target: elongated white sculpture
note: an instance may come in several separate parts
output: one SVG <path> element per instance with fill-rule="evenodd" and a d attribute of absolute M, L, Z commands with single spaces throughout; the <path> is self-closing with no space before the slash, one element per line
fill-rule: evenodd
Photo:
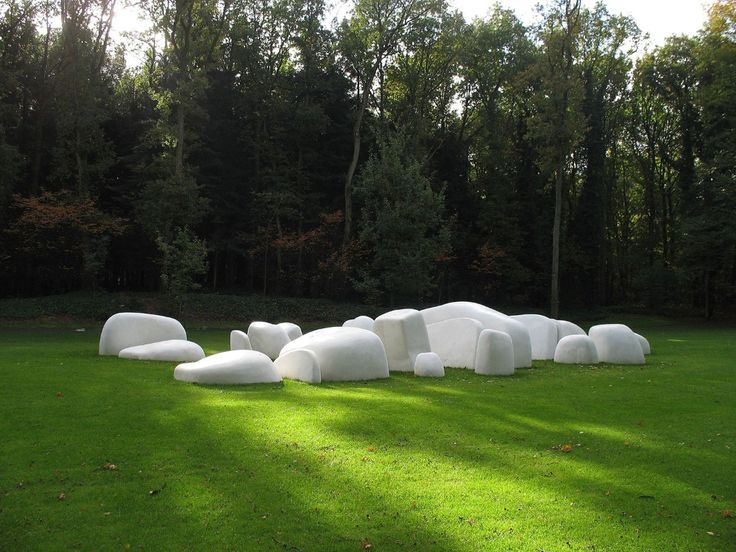
<path fill-rule="evenodd" d="M 172 318 L 152 314 L 128 312 L 113 314 L 105 323 L 102 330 L 99 343 L 99 355 L 118 355 L 120 351 L 129 347 L 169 340 L 187 340 L 186 332 L 180 322 Z"/>
<path fill-rule="evenodd" d="M 198 344 L 190 341 L 174 339 L 176 340 L 168 340 L 125 348 L 118 353 L 119 358 L 141 360 L 177 362 L 191 362 L 200 360 L 206 356 L 203 350 Z"/>
<path fill-rule="evenodd" d="M 261 352 L 265 354 L 272 359 L 276 359 L 279 355 L 283 347 L 291 341 L 285 329 L 278 325 L 260 321 L 254 321 L 249 326 L 247 334 L 253 350 Z"/>
<path fill-rule="evenodd" d="M 293 340 L 303 335 L 301 328 L 296 324 L 289 322 L 283 322 L 276 325 L 284 329 L 286 333 L 290 340 Z"/>
<path fill-rule="evenodd" d="M 591 327 L 589 331 L 589 335 L 595 344 L 600 362 L 604 362 L 616 364 L 644 364 L 645 360 L 641 345 L 636 335 L 629 327 L 622 324 L 604 324 Z"/>
<path fill-rule="evenodd" d="M 586 335 L 569 335 L 562 338 L 557 345 L 554 357 L 554 363 L 575 364 L 597 364 L 599 361 L 596 345 L 590 337 Z"/>
<path fill-rule="evenodd" d="M 647 355 L 651 354 L 651 347 L 649 341 L 643 336 L 637 333 L 635 333 L 636 336 L 639 341 L 642 348 L 643 355 Z"/>
<path fill-rule="evenodd" d="M 305 350 L 313 352 L 320 369 L 321 381 L 348 381 L 377 379 L 389 377 L 388 363 L 382 341 L 375 333 L 360 328 L 340 327 L 331 327 L 310 332 L 287 344 L 281 351 L 281 356 L 285 357 L 295 351 Z M 312 361 L 311 357 L 301 355 L 288 360 L 289 365 L 300 360 L 307 364 Z M 289 366 L 289 370 L 294 370 L 295 373 L 309 372 L 309 367 L 298 368 Z"/>
<path fill-rule="evenodd" d="M 515 370 L 514 365 L 514 351 L 512 338 L 508 333 L 490 329 L 484 329 L 479 336 L 475 360 L 474 371 L 479 374 L 486 375 L 513 375 Z"/>
<path fill-rule="evenodd" d="M 471 318 L 479 321 L 485 329 L 492 329 L 504 332 L 511 336 L 514 354 L 514 368 L 531 367 L 532 359 L 531 341 L 529 332 L 524 324 L 504 314 L 477 303 L 461 301 L 449 303 L 426 309 L 421 312 L 427 325 L 454 318 Z"/>
<path fill-rule="evenodd" d="M 558 332 L 558 342 L 564 337 L 571 335 L 587 335 L 585 331 L 581 327 L 574 323 L 569 321 L 563 320 L 555 320 Z"/>
<path fill-rule="evenodd" d="M 419 353 L 430 352 L 430 344 L 426 325 L 420 312 L 413 309 L 401 309 L 388 312 L 377 317 L 374 323 L 374 331 L 379 337 L 383 343 L 388 361 L 390 371 L 413 372 L 416 357 Z"/>
<path fill-rule="evenodd" d="M 433 352 L 428 352 L 426 353 L 419 353 L 416 358 L 414 368 L 414 375 L 418 377 L 444 377 L 445 373 L 443 362 L 439 356 Z"/>
<path fill-rule="evenodd" d="M 520 322 L 526 326 L 530 335 L 533 360 L 549 360 L 553 358 L 558 340 L 558 326 L 556 321 L 545 316 L 537 314 L 512 315 L 511 318 Z"/>
<path fill-rule="evenodd" d="M 354 327 L 368 330 L 373 332 L 374 324 L 374 320 L 368 316 L 362 315 L 355 318 L 345 321 L 342 326 L 345 327 Z"/>
<path fill-rule="evenodd" d="M 281 354 L 274 362 L 277 371 L 282 378 L 297 380 L 312 384 L 317 384 L 321 383 L 321 371 L 319 361 L 316 354 L 312 351 L 307 349 L 298 349 Z"/>
<path fill-rule="evenodd" d="M 257 351 L 237 350 L 219 353 L 205 358 L 196 362 L 180 364 L 175 368 L 174 375 L 175 379 L 194 383 L 207 384 L 234 385 L 241 384 L 274 383 L 282 381 L 276 370 L 273 362 L 264 354 Z"/>
<path fill-rule="evenodd" d="M 233 330 L 230 334 L 230 350 L 253 350 L 248 335 L 244 332 L 240 330 Z"/>
<path fill-rule="evenodd" d="M 444 366 L 470 369 L 474 369 L 476 352 L 479 336 L 484 328 L 480 321 L 470 318 L 453 318 L 427 325 L 431 351 L 437 354 Z"/>

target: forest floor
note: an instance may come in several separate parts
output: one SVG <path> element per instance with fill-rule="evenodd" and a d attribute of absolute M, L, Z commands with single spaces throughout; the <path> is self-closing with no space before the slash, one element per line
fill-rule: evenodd
<path fill-rule="evenodd" d="M 428 380 L 401 373 L 383 381 L 309 385 L 298 382 L 241 387 L 198 386 L 174 381 L 172 363 L 139 362 L 97 356 L 98 327 L 76 332 L 73 322 L 56 328 L 17 330 L 17 323 L 0 327 L 0 548 L 7 550 L 337 550 L 600 550 L 736 550 L 736 328 L 638 317 L 627 322 L 650 339 L 653 351 L 645 366 L 563 366 L 541 361 L 509 378 L 493 378 L 451 368 L 444 379 Z M 225 329 L 193 329 L 189 335 L 210 353 L 228 349 Z"/>

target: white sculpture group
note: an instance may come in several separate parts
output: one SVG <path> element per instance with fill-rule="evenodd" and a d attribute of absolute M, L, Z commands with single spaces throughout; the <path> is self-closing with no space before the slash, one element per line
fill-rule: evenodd
<path fill-rule="evenodd" d="M 555 320 L 536 314 L 510 316 L 476 303 L 454 302 L 423 310 L 405 309 L 390 311 L 374 319 L 362 316 L 346 321 L 342 327 L 323 328 L 303 335 L 298 325 L 287 322 L 276 324 L 259 321 L 251 323 L 247 332 L 233 330 L 230 335 L 230 351 L 206 356 L 201 347 L 187 339 L 183 326 L 172 318 L 140 313 L 117 313 L 104 324 L 100 340 L 99 351 L 101 355 L 117 355 L 122 358 L 181 362 L 173 371 L 177 380 L 206 384 L 241 384 L 278 382 L 285 378 L 316 384 L 326 381 L 370 380 L 389 377 L 389 371 L 411 372 L 420 377 L 444 377 L 445 367 L 466 368 L 484 375 L 512 375 L 516 369 L 531 366 L 533 360 L 553 360 L 558 363 L 591 364 L 602 362 L 618 364 L 642 364 L 650 349 L 648 341 L 623 324 L 593 325 L 588 334 L 572 322 Z"/>

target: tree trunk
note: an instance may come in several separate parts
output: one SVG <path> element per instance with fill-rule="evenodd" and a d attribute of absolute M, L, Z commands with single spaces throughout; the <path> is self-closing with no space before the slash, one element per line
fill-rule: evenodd
<path fill-rule="evenodd" d="M 185 128 L 185 115 L 183 105 L 182 107 L 181 102 L 177 108 L 177 124 L 176 131 L 177 139 L 175 155 L 175 178 L 177 183 L 180 184 L 183 182 L 184 174 L 184 150 Z"/>
<path fill-rule="evenodd" d="M 564 158 L 560 157 L 558 160 L 555 178 L 555 207 L 553 227 L 552 254 L 551 288 L 550 293 L 550 306 L 551 318 L 558 318 L 559 314 L 559 264 L 560 242 L 561 213 L 562 209 L 562 193 L 564 162 Z"/>

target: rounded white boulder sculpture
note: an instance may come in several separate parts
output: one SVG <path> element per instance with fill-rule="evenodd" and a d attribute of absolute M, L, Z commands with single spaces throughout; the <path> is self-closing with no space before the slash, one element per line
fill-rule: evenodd
<path fill-rule="evenodd" d="M 122 350 L 118 353 L 119 358 L 141 360 L 163 361 L 174 362 L 192 362 L 200 360 L 204 358 L 205 354 L 202 348 L 197 344 L 189 340 L 168 340 L 148 344 L 129 347 Z"/>
<path fill-rule="evenodd" d="M 440 357 L 440 356 L 433 352 L 429 352 L 425 353 L 419 353 L 416 358 L 414 368 L 414 375 L 420 377 L 444 377 L 445 374 L 443 362 Z"/>
<path fill-rule="evenodd" d="M 555 320 L 558 332 L 558 342 L 564 337 L 571 335 L 587 335 L 585 331 L 579 326 L 569 321 L 563 320 Z"/>
<path fill-rule="evenodd" d="M 247 334 L 253 350 L 258 351 L 263 353 L 272 359 L 276 359 L 279 355 L 283 347 L 291 341 L 285 329 L 278 325 L 260 321 L 254 321 L 249 326 Z"/>
<path fill-rule="evenodd" d="M 644 336 L 635 333 L 636 336 L 639 341 L 642 348 L 643 355 L 647 355 L 651 354 L 651 347 L 649 342 Z"/>
<path fill-rule="evenodd" d="M 306 349 L 299 349 L 284 353 L 277 358 L 274 363 L 277 371 L 282 378 L 297 380 L 312 384 L 317 384 L 321 383 L 321 371 L 318 358 L 313 351 Z"/>
<path fill-rule="evenodd" d="M 99 355 L 118 355 L 120 351 L 129 347 L 169 340 L 187 340 L 186 332 L 180 322 L 172 318 L 163 316 L 143 313 L 123 312 L 111 316 L 105 323 L 102 330 L 99 343 Z"/>
<path fill-rule="evenodd" d="M 640 342 L 636 335 L 629 327 L 622 324 L 604 324 L 591 327 L 589 331 L 589 335 L 595 344 L 600 362 L 605 362 L 615 364 L 645 364 L 644 356 Z"/>
<path fill-rule="evenodd" d="M 233 330 L 230 334 L 230 350 L 253 350 L 248 335 L 244 332 L 240 330 Z"/>
<path fill-rule="evenodd" d="M 175 368 L 174 375 L 175 379 L 193 383 L 230 385 L 243 384 L 274 383 L 282 381 L 276 370 L 273 362 L 265 354 L 255 351 L 237 350 L 215 354 L 196 362 L 180 364 Z"/>
<path fill-rule="evenodd" d="M 289 322 L 283 322 L 276 325 L 284 329 L 286 333 L 290 340 L 294 340 L 303 335 L 301 328 L 296 324 Z"/>
<path fill-rule="evenodd" d="M 480 321 L 470 318 L 453 318 L 427 325 L 431 351 L 439 356 L 444 366 L 470 369 L 474 369 L 475 363 L 475 357 L 479 336 L 484 328 Z"/>
<path fill-rule="evenodd" d="M 562 338 L 557 345 L 554 357 L 554 363 L 573 364 L 597 364 L 599 361 L 596 345 L 590 337 L 586 335 L 569 335 Z"/>
<path fill-rule="evenodd" d="M 285 357 L 295 351 L 306 350 L 312 352 L 316 358 L 320 371 L 321 381 L 348 381 L 377 379 L 389 377 L 388 363 L 382 341 L 374 332 L 358 328 L 334 327 L 310 332 L 286 345 L 280 355 Z M 307 364 L 313 362 L 312 356 L 300 355 L 289 359 L 284 368 L 297 373 L 309 373 L 310 367 L 297 368 L 291 364 L 298 361 Z"/>
<path fill-rule="evenodd" d="M 352 327 L 364 329 L 371 331 L 373 331 L 374 325 L 374 320 L 368 316 L 362 315 L 355 318 L 345 321 L 342 326 L 345 327 Z"/>
<path fill-rule="evenodd" d="M 431 351 L 426 324 L 420 312 L 413 309 L 401 309 L 388 312 L 376 318 L 373 331 L 378 335 L 383 343 L 388 361 L 389 369 L 393 371 L 413 372 L 416 356 L 420 353 Z"/>
<path fill-rule="evenodd" d="M 533 360 L 548 360 L 553 358 L 558 340 L 558 326 L 556 321 L 545 316 L 537 314 L 512 315 L 511 318 L 520 322 L 526 326 L 530 335 Z"/>
<path fill-rule="evenodd" d="M 486 375 L 513 375 L 515 370 L 514 365 L 514 351 L 512 339 L 507 333 L 495 330 L 485 329 L 480 333 L 475 358 L 475 362 L 474 371 L 479 374 Z"/>

